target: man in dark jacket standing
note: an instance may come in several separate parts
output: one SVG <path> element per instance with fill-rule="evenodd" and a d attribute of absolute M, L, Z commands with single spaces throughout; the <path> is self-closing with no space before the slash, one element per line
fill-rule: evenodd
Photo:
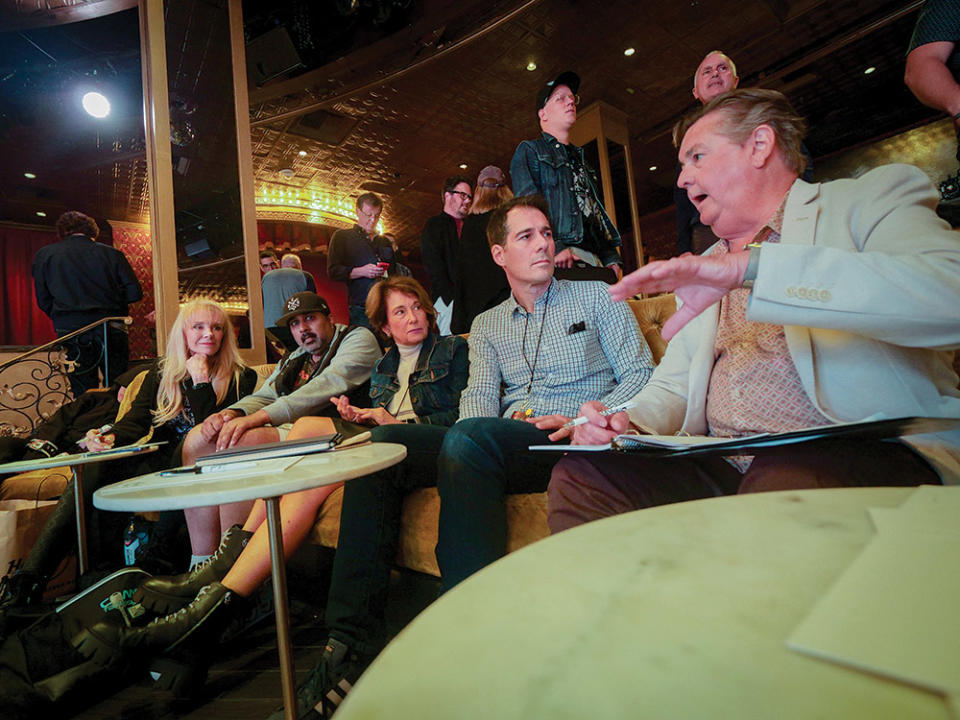
<path fill-rule="evenodd" d="M 430 292 L 437 314 L 437 322 L 440 335 L 449 335 L 457 273 L 457 258 L 459 239 L 465 218 L 472 202 L 472 186 L 470 180 L 462 176 L 453 176 L 445 180 L 442 194 L 443 212 L 428 219 L 421 234 L 421 255 L 430 279 Z"/>
<path fill-rule="evenodd" d="M 383 201 L 373 193 L 363 193 L 357 198 L 356 206 L 357 223 L 350 229 L 337 230 L 330 240 L 327 262 L 328 277 L 335 281 L 346 283 L 350 325 L 372 328 L 365 313 L 365 302 L 370 288 L 386 273 L 388 266 L 394 262 L 394 252 L 390 244 L 384 237 L 377 234 L 376 230 L 383 208 Z"/>
<path fill-rule="evenodd" d="M 143 295 L 141 286 L 125 256 L 115 248 L 95 242 L 100 230 L 92 218 L 75 210 L 62 214 L 56 225 L 59 242 L 41 248 L 33 258 L 32 269 L 38 306 L 51 318 L 58 337 L 62 337 L 89 324 L 107 317 L 127 316 L 129 304 L 140 300 Z M 98 327 L 64 342 L 67 357 L 74 365 L 69 377 L 73 394 L 76 399 L 85 391 L 99 385 L 98 368 L 102 370 L 104 385 L 128 368 L 129 342 L 125 326 L 117 321 L 106 325 L 107 345 L 104 349 L 104 330 Z"/>

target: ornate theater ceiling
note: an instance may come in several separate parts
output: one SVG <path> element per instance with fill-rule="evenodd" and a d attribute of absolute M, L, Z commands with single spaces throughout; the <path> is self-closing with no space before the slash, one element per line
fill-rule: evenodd
<path fill-rule="evenodd" d="M 359 193 L 370 189 L 384 197 L 383 226 L 413 250 L 424 220 L 439 211 L 442 178 L 459 172 L 473 178 L 488 163 L 507 168 L 517 142 L 538 133 L 533 101 L 539 86 L 562 70 L 574 69 L 582 76 L 582 107 L 601 100 L 627 113 L 640 214 L 670 206 L 675 163 L 669 130 L 693 106 L 692 73 L 707 51 L 723 48 L 738 64 L 742 86 L 760 85 L 785 91 L 812 127 L 807 144 L 816 159 L 935 118 L 902 86 L 904 55 L 920 2 L 873 0 L 607 0 L 537 0 L 489 2 L 430 0 L 348 0 L 276 2 L 244 2 L 250 84 L 250 122 L 259 215 L 335 224 Z M 2 0 L 0 14 L 0 220 L 34 224 L 51 222 L 65 208 L 82 208 L 100 217 L 136 222 L 148 221 L 137 12 L 135 8 L 80 22 L 60 22 L 131 6 L 130 2 L 33 2 Z M 194 126 L 190 109 L 204 105 L 205 93 L 186 90 L 175 97 L 173 141 L 210 154 L 225 140 L 216 126 Z M 79 86 L 116 87 L 118 93 L 111 121 L 96 124 L 75 105 Z M 182 35 L 182 57 L 203 58 L 203 48 L 218 36 L 195 20 Z M 183 88 L 200 87 L 198 62 L 175 66 Z"/>

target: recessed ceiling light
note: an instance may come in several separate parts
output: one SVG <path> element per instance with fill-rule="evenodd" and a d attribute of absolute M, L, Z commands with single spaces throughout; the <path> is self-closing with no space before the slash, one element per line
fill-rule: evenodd
<path fill-rule="evenodd" d="M 47 215 L 45 212 L 41 211 L 37 211 L 36 214 L 39 217 L 46 217 Z"/>
<path fill-rule="evenodd" d="M 872 66 L 870 66 L 864 70 L 864 74 L 871 74 L 876 71 L 876 67 Z"/>
<path fill-rule="evenodd" d="M 463 163 L 459 165 L 459 168 L 463 170 L 467 169 L 468 165 L 464 163 Z"/>
<path fill-rule="evenodd" d="M 658 170 L 656 165 L 653 165 L 648 168 L 651 172 Z"/>
<path fill-rule="evenodd" d="M 308 153 L 306 151 L 302 150 L 301 149 L 298 153 L 299 156 L 302 157 L 306 157 Z"/>
<path fill-rule="evenodd" d="M 632 56 L 635 52 L 635 48 L 631 47 L 630 48 L 626 48 L 624 51 L 624 55 L 628 57 Z"/>
<path fill-rule="evenodd" d="M 24 172 L 24 177 L 28 179 L 35 179 L 36 175 L 34 173 L 30 172 Z"/>
<path fill-rule="evenodd" d="M 85 111 L 90 115 L 96 118 L 101 119 L 107 117 L 110 113 L 111 106 L 109 101 L 102 93 L 96 92 L 88 92 L 82 96 L 82 105 Z"/>
<path fill-rule="evenodd" d="M 526 70 L 529 71 L 533 71 L 537 69 L 537 66 L 535 62 L 531 61 L 526 65 Z"/>

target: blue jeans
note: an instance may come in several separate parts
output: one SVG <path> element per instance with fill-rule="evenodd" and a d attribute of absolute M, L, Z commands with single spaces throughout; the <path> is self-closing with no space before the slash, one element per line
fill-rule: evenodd
<path fill-rule="evenodd" d="M 386 425 L 372 429 L 373 441 L 401 443 L 407 447 L 407 458 L 395 467 L 345 482 L 338 545 L 335 557 L 325 619 L 331 635 L 361 654 L 374 655 L 381 650 L 385 641 L 384 617 L 390 569 L 396 557 L 403 499 L 410 490 L 437 485 L 442 499 L 437 557 L 445 590 L 506 553 L 506 493 L 545 492 L 553 466 L 562 454 L 528 452 L 528 445 L 548 443 L 547 434 L 524 422 L 494 418 L 474 418 L 458 422 L 451 428 L 427 425 Z"/>
<path fill-rule="evenodd" d="M 366 314 L 364 306 L 356 305 L 348 305 L 348 312 L 349 324 L 353 326 L 361 326 L 373 330 L 372 326 Z"/>
<path fill-rule="evenodd" d="M 544 492 L 549 482 L 552 469 L 562 456 L 560 452 L 532 452 L 527 449 L 530 445 L 549 444 L 549 432 L 540 430 L 530 423 L 502 418 L 471 418 L 457 422 L 445 436 L 438 461 L 438 489 L 441 499 L 438 543 L 436 551 L 444 592 L 506 554 L 507 539 L 506 494 Z"/>
<path fill-rule="evenodd" d="M 72 339 L 62 342 L 67 359 L 76 362 L 74 371 L 68 375 L 74 399 L 78 398 L 84 391 L 100 387 L 99 371 L 103 372 L 104 377 L 103 386 L 107 386 L 119 375 L 127 370 L 129 359 L 129 341 L 126 329 L 107 326 L 107 349 L 104 353 L 104 332 L 102 327 L 92 329 Z M 61 337 L 70 333 L 71 329 L 56 329 L 57 334 Z"/>
<path fill-rule="evenodd" d="M 325 617 L 331 635 L 361 654 L 374 655 L 382 649 L 385 639 L 384 616 L 390 569 L 396 557 L 399 538 L 402 503 L 408 492 L 417 488 L 435 486 L 437 481 L 437 458 L 448 427 L 416 424 L 381 425 L 370 431 L 375 442 L 394 442 L 407 446 L 407 457 L 399 464 L 366 476 L 346 481 L 344 488 L 338 545 L 335 557 Z"/>

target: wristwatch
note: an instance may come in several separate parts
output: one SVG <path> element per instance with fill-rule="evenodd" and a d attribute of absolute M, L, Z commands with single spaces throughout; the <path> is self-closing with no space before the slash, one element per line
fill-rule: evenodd
<path fill-rule="evenodd" d="M 48 457 L 52 457 L 58 453 L 58 449 L 56 445 L 50 441 L 34 438 L 27 443 L 27 448 L 31 449 Z"/>
<path fill-rule="evenodd" d="M 748 263 L 741 286 L 742 288 L 751 289 L 754 285 L 757 275 L 760 258 L 760 252 L 762 245 L 759 243 L 749 243 L 746 247 L 749 252 L 749 256 Z"/>

